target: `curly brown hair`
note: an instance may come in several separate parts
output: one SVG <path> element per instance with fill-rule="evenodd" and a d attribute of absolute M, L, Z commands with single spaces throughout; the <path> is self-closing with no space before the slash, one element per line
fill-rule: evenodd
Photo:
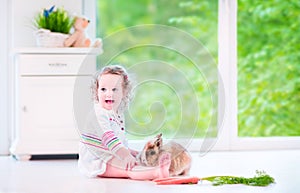
<path fill-rule="evenodd" d="M 129 103 L 133 97 L 132 91 L 133 85 L 131 84 L 133 84 L 129 77 L 129 75 L 124 67 L 120 65 L 116 64 L 114 65 L 109 65 L 102 68 L 101 70 L 97 71 L 93 77 L 91 89 L 92 90 L 92 94 L 94 101 L 94 102 L 98 103 L 99 101 L 98 95 L 97 91 L 99 87 L 99 79 L 102 75 L 107 74 L 121 75 L 123 81 L 122 84 L 124 95 L 124 96 L 120 105 L 119 110 L 123 111 L 128 107 Z"/>

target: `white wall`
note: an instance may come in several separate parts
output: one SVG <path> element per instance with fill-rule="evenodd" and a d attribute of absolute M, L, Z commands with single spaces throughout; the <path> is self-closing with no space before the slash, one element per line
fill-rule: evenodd
<path fill-rule="evenodd" d="M 1 41 L 0 48 L 0 94 L 1 92 L 0 101 L 0 155 L 3 154 L 8 154 L 8 150 L 9 138 L 7 137 L 9 133 L 9 119 L 8 102 L 7 102 L 9 97 L 8 92 L 8 54 L 9 56 L 8 48 L 9 44 L 8 43 L 9 35 L 8 30 L 9 28 L 8 11 L 7 11 L 9 6 L 8 4 L 8 0 L 1 0 L 0 13 L 0 18 L 2 18 L 2 30 L 0 30 L 0 43 Z"/>
<path fill-rule="evenodd" d="M 68 11 L 72 14 L 82 14 L 83 0 L 12 0 L 12 33 L 13 37 L 12 42 L 13 47 L 31 47 L 36 45 L 34 33 L 35 29 L 34 30 L 33 19 L 38 13 L 45 8 L 49 8 L 54 4 L 57 8 L 62 6 Z"/>

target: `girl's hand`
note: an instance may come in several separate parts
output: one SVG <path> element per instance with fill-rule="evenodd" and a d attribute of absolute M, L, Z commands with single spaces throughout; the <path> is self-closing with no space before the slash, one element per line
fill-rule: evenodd
<path fill-rule="evenodd" d="M 129 155 L 125 157 L 124 160 L 125 170 L 132 170 L 132 169 L 136 164 L 137 166 L 137 162 L 136 158 L 131 155 Z"/>
<path fill-rule="evenodd" d="M 122 164 L 121 168 L 122 167 L 126 170 L 132 170 L 132 169 L 136 164 L 137 166 L 137 161 L 135 157 L 131 155 L 131 151 L 128 149 L 123 147 L 119 149 L 116 153 L 118 157 L 119 157 L 121 161 L 122 159 Z"/>
<path fill-rule="evenodd" d="M 139 153 L 138 151 L 130 149 L 130 152 L 132 156 L 136 158 Z"/>

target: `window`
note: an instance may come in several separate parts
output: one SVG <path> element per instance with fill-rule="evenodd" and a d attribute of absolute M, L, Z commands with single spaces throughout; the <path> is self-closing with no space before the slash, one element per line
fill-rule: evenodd
<path fill-rule="evenodd" d="M 125 65 L 129 70 L 135 74 L 137 85 L 135 89 L 136 96 L 130 107 L 127 122 L 128 128 L 134 139 L 145 138 L 145 136 L 153 135 L 158 132 L 163 132 L 165 137 L 174 138 L 202 138 L 208 135 L 216 137 L 217 133 L 216 127 L 217 105 L 217 68 L 216 61 L 218 56 L 217 51 L 218 1 L 182 1 L 178 0 L 170 1 L 126 1 L 118 0 L 114 1 L 102 0 L 98 2 L 98 18 L 99 26 L 98 36 L 104 37 L 104 54 L 100 56 L 100 63 L 104 65 L 110 62 L 119 62 Z"/>
<path fill-rule="evenodd" d="M 238 94 L 238 114 L 239 136 L 244 137 L 294 136 L 300 136 L 300 121 L 298 117 L 300 113 L 300 74 L 299 35 L 297 26 L 300 26 L 299 15 L 300 2 L 295 0 L 282 2 L 270 1 L 251 2 L 243 0 L 239 0 L 238 9 Z M 255 41 L 248 41 L 252 39 Z"/>
<path fill-rule="evenodd" d="M 241 34 L 238 40 L 237 30 L 240 34 L 244 32 L 251 33 L 256 33 L 256 27 L 248 28 L 251 24 L 251 20 L 238 18 L 239 12 L 236 11 L 244 11 L 248 9 L 252 6 L 257 6 L 262 8 L 263 2 L 258 2 L 255 4 L 251 4 L 244 8 L 246 1 L 238 1 L 240 6 L 239 10 L 237 6 L 237 1 L 219 1 L 220 5 L 219 16 L 219 43 L 220 41 L 219 50 L 219 69 L 223 79 L 225 91 L 225 105 L 230 106 L 226 108 L 225 113 L 224 129 L 220 137 L 221 145 L 227 146 L 227 149 L 239 149 L 243 150 L 248 149 L 265 149 L 300 148 L 300 138 L 297 136 L 292 136 L 288 137 L 271 135 L 267 137 L 258 136 L 254 137 L 242 134 L 244 130 L 250 130 L 254 129 L 250 127 L 244 129 L 241 124 L 243 120 L 248 120 L 248 117 L 242 114 L 240 108 L 242 108 L 242 102 L 248 102 L 250 97 L 254 97 L 258 94 L 249 93 L 248 90 L 241 90 L 248 85 L 241 86 L 246 83 L 241 81 L 243 77 L 253 76 L 253 74 L 247 74 L 249 71 L 242 69 L 242 62 L 245 62 L 241 50 L 247 45 L 252 44 L 252 41 L 258 41 L 257 39 L 251 36 L 246 42 L 237 42 L 237 40 L 241 41 L 242 36 L 246 34 Z M 254 48 L 256 52 L 264 51 L 258 48 Z M 243 92 L 247 94 L 243 98 L 241 94 Z M 239 57 L 237 61 L 237 51 L 239 51 Z M 240 17 L 248 14 L 242 13 Z M 245 24 L 246 29 L 242 29 Z M 237 86 L 239 82 L 239 92 Z M 238 122 L 238 114 L 239 116 L 239 125 Z M 237 24 L 241 24 L 241 26 L 237 26 Z M 271 116 L 265 114 L 263 116 Z M 267 104 L 270 101 L 266 101 Z M 260 112 L 254 112 L 257 114 Z M 251 115 L 254 117 L 257 115 Z M 261 75 L 266 75 L 266 73 Z M 258 13 L 262 14 L 263 12 Z"/>
<path fill-rule="evenodd" d="M 272 1 L 251 3 L 242 0 L 188 1 L 174 1 L 170 2 L 156 1 L 118 1 L 98 0 L 97 4 L 98 16 L 97 36 L 105 37 L 104 48 L 107 55 L 101 56 L 100 64 L 117 61 L 126 64 L 130 64 L 129 68 L 139 76 L 143 76 L 143 72 L 158 75 L 154 69 L 166 64 L 164 62 L 175 61 L 164 70 L 169 72 L 161 75 L 170 78 L 182 88 L 187 89 L 186 93 L 192 91 L 177 78 L 183 75 L 201 99 L 194 104 L 203 107 L 199 112 L 200 121 L 196 123 L 196 130 L 192 137 L 191 149 L 203 151 L 207 151 L 211 148 L 222 150 L 237 149 L 300 148 L 299 130 L 289 126 L 298 124 L 297 119 L 289 116 L 289 110 L 299 115 L 299 88 L 298 79 L 293 77 L 299 77 L 299 68 L 296 64 L 299 59 L 297 52 L 291 53 L 291 49 L 297 50 L 298 45 L 294 44 L 299 37 L 293 31 L 298 25 L 294 19 L 281 23 L 278 31 L 270 31 L 270 25 L 277 25 L 278 20 L 297 17 L 296 11 L 299 6 L 299 2 L 272 3 Z M 142 138 L 158 131 L 152 128 L 165 128 L 164 132 L 170 137 L 177 137 L 175 126 L 181 123 L 177 112 L 172 116 L 172 108 L 179 108 L 181 98 L 174 91 L 173 87 L 167 84 L 161 85 L 157 82 L 140 81 L 135 100 L 139 100 L 130 110 L 134 118 L 133 123 L 137 121 L 141 128 L 133 129 L 134 139 L 138 139 L 140 133 Z M 158 24 L 171 26 L 186 32 L 199 39 L 210 55 L 211 59 L 217 62 L 219 72 L 213 72 L 212 81 L 218 82 L 218 97 L 217 106 L 218 120 L 214 120 L 215 115 L 213 111 L 215 105 L 212 93 L 209 92 L 209 87 L 217 84 L 205 84 L 207 76 L 200 73 L 196 74 L 191 61 L 170 49 L 151 46 L 146 47 L 141 44 L 135 45 L 137 39 L 147 43 L 152 41 L 156 44 L 155 39 L 147 40 L 153 31 L 149 30 L 139 31 L 144 24 Z M 278 44 L 270 45 L 265 42 L 272 33 L 276 34 L 285 32 L 290 25 L 290 33 L 280 37 L 288 43 L 283 50 Z M 270 63 L 274 56 L 283 56 L 281 60 L 291 62 L 286 70 L 282 65 L 276 71 Z M 285 76 L 289 83 L 281 82 L 277 77 L 284 69 L 288 72 Z M 262 100 L 269 96 L 253 92 L 265 88 L 265 93 L 276 93 L 268 100 Z M 285 107 L 275 118 L 267 111 Z M 293 86 L 291 97 L 281 100 L 286 90 L 291 91 Z M 267 108 L 268 104 L 273 107 L 262 110 L 263 106 L 258 103 L 261 99 Z M 273 22 L 269 22 L 268 13 L 277 17 Z M 247 80 L 253 78 L 253 72 L 258 79 L 254 80 L 255 84 Z M 280 127 L 286 123 L 282 131 L 276 129 L 270 132 L 275 127 Z M 256 80 L 264 78 L 273 77 L 260 83 Z M 187 131 L 183 131 L 179 137 L 186 137 Z M 274 87 L 266 87 L 272 80 L 277 84 L 270 84 Z M 218 124 L 219 130 L 209 126 Z M 264 33 L 256 31 L 258 25 Z M 191 114 L 187 114 L 183 116 L 186 120 Z M 269 51 L 274 51 L 276 55 L 270 55 Z M 289 56 L 284 57 L 285 52 L 290 52 Z M 260 42 L 256 37 L 260 37 L 264 42 Z M 157 33 L 158 38 L 164 33 Z M 285 116 L 290 120 L 285 122 Z M 265 74 L 266 67 L 269 73 Z M 287 11 L 293 7 L 293 11 Z M 269 116 L 269 120 L 263 116 Z"/>

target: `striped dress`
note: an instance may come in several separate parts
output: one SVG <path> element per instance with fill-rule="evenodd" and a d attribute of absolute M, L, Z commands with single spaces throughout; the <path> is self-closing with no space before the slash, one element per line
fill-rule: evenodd
<path fill-rule="evenodd" d="M 79 146 L 79 158 L 78 162 L 79 170 L 85 175 L 89 177 L 95 177 L 104 173 L 106 169 L 106 163 L 116 155 L 115 153 L 122 147 L 127 147 L 127 141 L 125 135 L 125 123 L 123 114 L 120 115 L 115 113 L 111 110 L 107 110 L 95 105 L 94 111 L 90 113 L 88 117 L 86 126 L 82 129 L 80 131 L 81 138 Z"/>

